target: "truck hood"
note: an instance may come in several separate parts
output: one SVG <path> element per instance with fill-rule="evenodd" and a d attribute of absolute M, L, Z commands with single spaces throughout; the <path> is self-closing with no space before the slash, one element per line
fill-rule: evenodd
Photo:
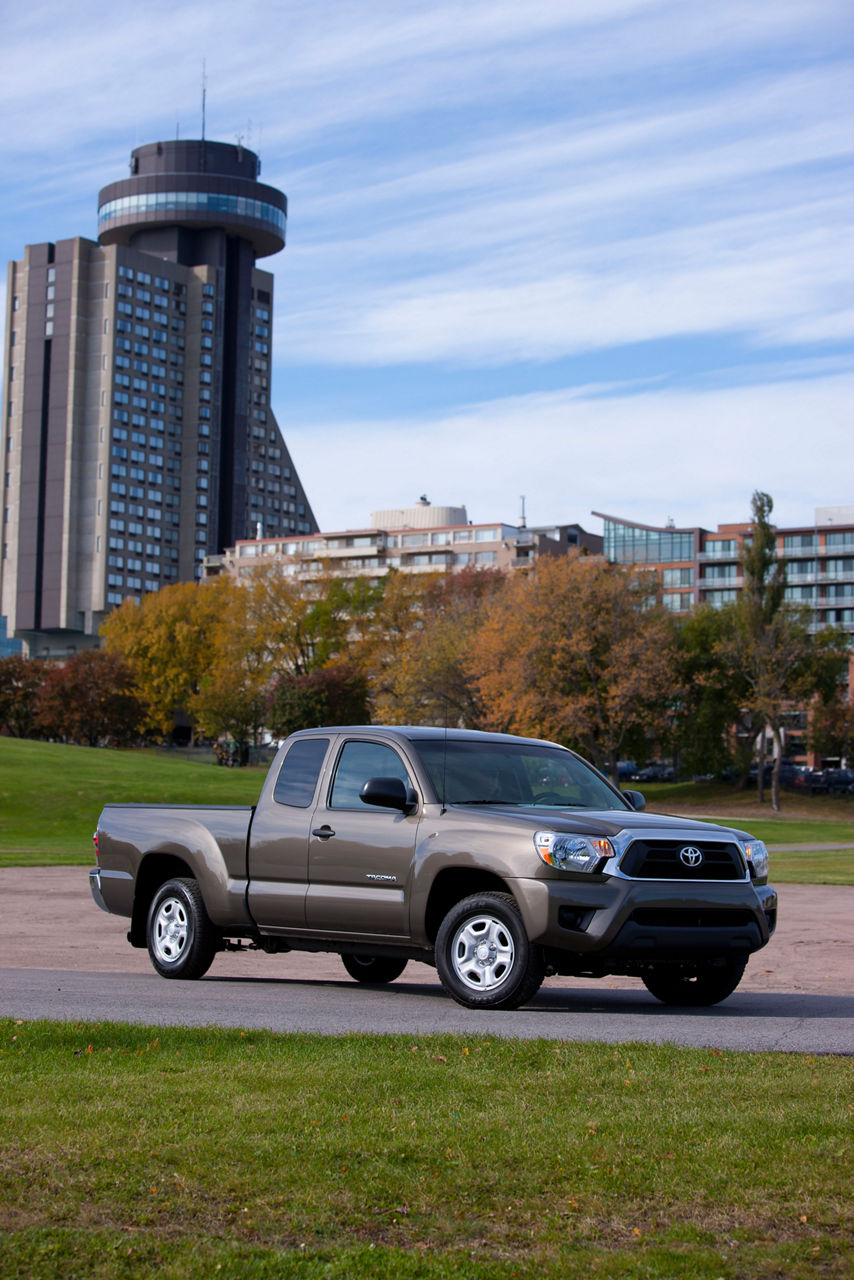
<path fill-rule="evenodd" d="M 502 826 L 517 825 L 529 831 L 548 830 L 591 836 L 614 837 L 623 832 L 636 836 L 655 833 L 660 837 L 672 831 L 674 836 L 695 833 L 706 838 L 731 838 L 750 839 L 749 834 L 739 829 L 683 816 L 654 814 L 621 809 L 604 811 L 575 808 L 554 808 L 493 804 L 475 805 L 449 805 L 448 809 L 458 814 L 477 815 L 478 821 Z"/>

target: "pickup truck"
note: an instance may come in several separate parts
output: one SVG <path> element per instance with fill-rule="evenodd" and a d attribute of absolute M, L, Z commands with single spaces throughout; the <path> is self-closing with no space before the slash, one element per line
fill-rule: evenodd
<path fill-rule="evenodd" d="M 645 813 L 642 794 L 619 790 L 575 753 L 553 743 L 506 735 L 426 727 L 326 727 L 292 735 L 277 752 L 256 807 L 107 804 L 95 832 L 97 866 L 89 872 L 92 895 L 100 908 L 130 918 L 129 943 L 148 949 L 153 966 L 165 978 L 198 979 L 207 971 L 218 951 L 253 947 L 272 954 L 292 950 L 338 952 L 348 973 L 362 984 L 388 983 L 401 975 L 409 959 L 434 964 L 445 990 L 464 1007 L 509 1010 L 529 1002 L 547 975 L 637 975 L 658 1001 L 681 1006 L 711 1005 L 725 999 L 738 986 L 749 955 L 765 945 L 776 927 L 777 894 L 767 883 L 768 850 L 746 832 L 718 825 Z"/>

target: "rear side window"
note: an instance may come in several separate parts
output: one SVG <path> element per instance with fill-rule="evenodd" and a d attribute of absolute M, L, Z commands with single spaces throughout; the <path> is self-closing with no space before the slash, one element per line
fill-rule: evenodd
<path fill-rule="evenodd" d="M 351 741 L 346 743 L 341 753 L 330 800 L 330 807 L 365 809 L 360 799 L 360 791 L 364 782 L 371 777 L 389 777 L 400 778 L 405 784 L 410 782 L 405 766 L 395 751 L 382 744 L 357 741 Z"/>
<path fill-rule="evenodd" d="M 277 803 L 302 808 L 310 807 L 329 744 L 329 739 L 305 739 L 296 741 L 287 752 L 279 772 L 274 791 L 274 799 Z"/>

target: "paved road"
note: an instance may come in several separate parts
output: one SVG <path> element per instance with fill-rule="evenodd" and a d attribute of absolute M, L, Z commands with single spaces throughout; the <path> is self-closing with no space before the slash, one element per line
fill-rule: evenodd
<path fill-rule="evenodd" d="M 131 948 L 126 941 L 127 920 L 100 912 L 92 903 L 84 868 L 0 869 L 0 1017 L 121 1020 L 158 1025 L 216 1025 L 332 1033 L 351 1031 L 401 1032 L 416 1035 L 442 1031 L 577 1040 L 668 1042 L 726 1048 L 854 1054 L 854 887 L 782 886 L 779 927 L 770 945 L 751 959 L 739 990 L 723 1004 L 710 1010 L 674 1012 L 652 1000 L 638 979 L 614 977 L 599 981 L 549 979 L 530 1007 L 514 1013 L 475 1013 L 459 1007 L 442 992 L 432 967 L 411 962 L 402 978 L 385 989 L 362 988 L 347 978 L 337 955 L 293 953 L 271 957 L 255 952 L 218 955 L 207 978 L 194 984 L 162 980 L 153 973 L 146 951 Z"/>
<path fill-rule="evenodd" d="M 674 1012 L 652 1000 L 645 991 L 567 986 L 565 979 L 548 982 L 528 1008 L 512 1013 L 474 1013 L 454 1004 L 433 980 L 407 981 L 405 976 L 385 989 L 362 988 L 345 979 L 207 977 L 198 983 L 165 981 L 152 974 L 20 969 L 0 969 L 0 1015 L 26 1018 L 125 1021 L 153 1025 L 224 1026 L 336 1034 L 351 1032 L 403 1033 L 414 1036 L 443 1032 L 583 1041 L 623 1042 L 638 1041 L 748 1050 L 854 1054 L 854 996 L 740 991 L 712 1010 Z"/>

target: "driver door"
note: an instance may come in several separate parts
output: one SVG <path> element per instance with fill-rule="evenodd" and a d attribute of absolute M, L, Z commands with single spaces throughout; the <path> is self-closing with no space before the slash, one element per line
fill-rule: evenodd
<path fill-rule="evenodd" d="M 309 839 L 306 927 L 328 934 L 392 941 L 409 937 L 409 900 L 413 857 L 418 833 L 419 815 L 365 805 L 358 797 L 363 783 L 370 777 L 395 777 L 412 786 L 413 781 L 402 757 L 392 746 L 372 741 L 348 738 L 341 746 L 328 792 L 314 811 Z"/>

